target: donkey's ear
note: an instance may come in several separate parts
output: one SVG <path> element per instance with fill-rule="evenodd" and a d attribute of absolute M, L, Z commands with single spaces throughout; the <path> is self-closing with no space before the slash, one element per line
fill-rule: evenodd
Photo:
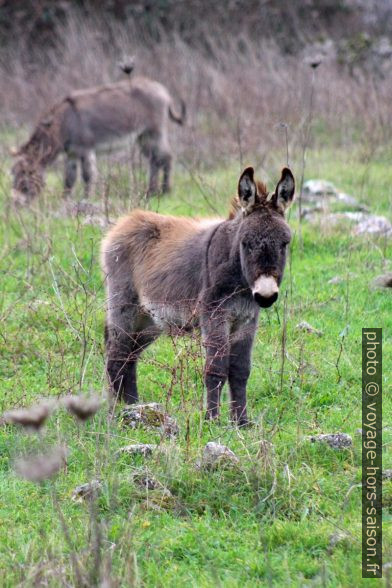
<path fill-rule="evenodd" d="M 285 167 L 282 171 L 280 179 L 276 187 L 275 192 L 271 199 L 271 202 L 275 207 L 284 212 L 291 204 L 293 200 L 295 189 L 295 182 L 294 177 L 292 173 L 289 168 Z"/>
<path fill-rule="evenodd" d="M 258 200 L 257 187 L 254 181 L 254 171 L 253 167 L 247 167 L 243 172 L 240 177 L 238 185 L 238 195 L 241 206 L 243 212 L 247 214 L 251 212 Z"/>

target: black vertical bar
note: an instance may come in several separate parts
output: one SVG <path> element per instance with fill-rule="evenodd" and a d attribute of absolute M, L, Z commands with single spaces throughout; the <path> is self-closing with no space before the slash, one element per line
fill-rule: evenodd
<path fill-rule="evenodd" d="M 362 328 L 362 335 L 362 578 L 382 578 L 382 328 Z"/>

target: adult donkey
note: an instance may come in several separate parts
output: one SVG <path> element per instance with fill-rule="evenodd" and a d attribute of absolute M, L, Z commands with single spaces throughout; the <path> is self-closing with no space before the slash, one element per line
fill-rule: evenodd
<path fill-rule="evenodd" d="M 108 85 L 74 92 L 55 104 L 51 109 L 40 121 L 27 142 L 14 153 L 16 160 L 12 168 L 13 182 L 13 196 L 16 202 L 26 203 L 39 194 L 43 186 L 44 169 L 53 162 L 62 151 L 66 153 L 64 185 L 65 193 L 69 193 L 74 185 L 77 177 L 77 164 L 79 159 L 87 196 L 95 178 L 95 149 L 98 145 L 114 141 L 119 138 L 132 134 L 136 135 L 143 154 L 150 160 L 149 194 L 157 192 L 159 171 L 163 170 L 162 192 L 169 191 L 172 156 L 168 138 L 168 119 L 182 125 L 185 117 L 185 104 L 181 102 L 181 114 L 176 114 L 169 91 L 160 83 L 143 77 L 135 77 Z"/>
<path fill-rule="evenodd" d="M 102 263 L 107 285 L 107 313 L 105 333 L 108 376 L 112 392 L 127 403 L 137 402 L 136 365 L 141 352 L 163 331 L 185 332 L 200 325 L 206 350 L 205 381 L 207 389 L 207 419 L 219 416 L 220 393 L 227 378 L 230 386 L 232 418 L 240 425 L 247 424 L 246 387 L 250 371 L 252 345 L 256 331 L 259 309 L 269 307 L 277 300 L 286 260 L 286 252 L 290 239 L 290 230 L 284 218 L 285 210 L 293 200 L 295 184 L 291 171 L 285 167 L 273 194 L 269 197 L 264 184 L 254 182 L 254 170 L 250 166 L 244 170 L 239 180 L 237 197 L 227 220 L 179 218 L 138 210 L 120 220 L 109 232 L 102 244 Z"/>

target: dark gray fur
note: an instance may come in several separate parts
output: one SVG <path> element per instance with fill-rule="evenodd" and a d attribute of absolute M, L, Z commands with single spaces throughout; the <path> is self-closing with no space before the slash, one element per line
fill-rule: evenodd
<path fill-rule="evenodd" d="M 268 307 L 277 299 L 277 293 L 267 297 L 251 291 L 258 279 L 271 279 L 279 286 L 282 280 L 286 259 L 286 249 L 290 239 L 290 230 L 284 219 L 284 209 L 291 204 L 294 192 L 294 177 L 286 167 L 273 195 L 270 199 L 262 185 L 253 182 L 253 168 L 246 168 L 239 181 L 237 212 L 227 220 L 215 222 L 207 226 L 201 222 L 162 216 L 138 210 L 119 222 L 110 232 L 103 243 L 102 253 L 103 267 L 107 281 L 108 305 L 106 327 L 107 372 L 113 393 L 128 403 L 137 402 L 136 368 L 138 356 L 160 333 L 173 329 L 181 333 L 200 326 L 206 351 L 205 378 L 207 393 L 207 418 L 216 418 L 219 414 L 220 395 L 226 380 L 230 386 L 232 419 L 241 425 L 247 424 L 246 387 L 251 367 L 251 354 L 260 307 Z"/>

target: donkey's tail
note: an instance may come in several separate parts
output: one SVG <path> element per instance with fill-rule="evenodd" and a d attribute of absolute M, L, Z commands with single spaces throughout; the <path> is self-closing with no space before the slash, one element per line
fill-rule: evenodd
<path fill-rule="evenodd" d="M 169 105 L 169 115 L 172 121 L 178 123 L 176 124 L 182 125 L 185 123 L 186 115 L 186 106 L 185 102 L 181 99 L 180 98 L 181 108 L 181 113 L 179 114 L 174 111 L 172 105 Z"/>

